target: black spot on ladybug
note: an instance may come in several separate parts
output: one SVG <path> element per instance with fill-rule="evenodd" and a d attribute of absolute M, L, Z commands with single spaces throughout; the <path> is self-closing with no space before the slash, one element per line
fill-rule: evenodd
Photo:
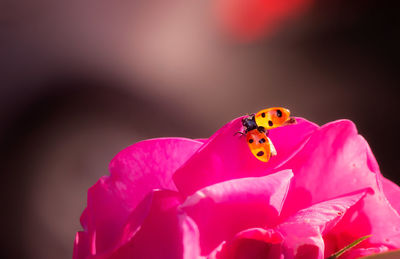
<path fill-rule="evenodd" d="M 277 115 L 278 117 L 282 117 L 282 111 L 281 110 L 277 110 Z"/>
<path fill-rule="evenodd" d="M 250 140 L 247 142 L 252 143 L 255 141 L 253 139 L 248 139 Z"/>
<path fill-rule="evenodd" d="M 260 145 L 261 144 L 266 142 L 267 141 L 263 138 L 259 140 Z"/>
<path fill-rule="evenodd" d="M 263 156 L 264 154 L 264 152 L 263 151 L 259 151 L 257 154 L 257 156 Z"/>
<path fill-rule="evenodd" d="M 264 118 L 265 118 L 266 114 L 264 112 L 260 115 Z"/>
<path fill-rule="evenodd" d="M 270 120 L 269 119 L 268 124 L 269 126 L 273 126 L 273 122 Z"/>

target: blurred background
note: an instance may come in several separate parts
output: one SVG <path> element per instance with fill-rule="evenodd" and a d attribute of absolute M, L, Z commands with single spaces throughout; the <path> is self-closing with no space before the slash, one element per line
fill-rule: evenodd
<path fill-rule="evenodd" d="M 119 150 L 145 138 L 172 136 L 199 138 L 208 137 L 225 123 L 238 116 L 274 105 L 289 107 L 294 115 L 307 118 L 321 125 L 333 120 L 347 118 L 355 122 L 360 132 L 370 143 L 384 175 L 399 184 L 400 180 L 398 169 L 399 121 L 397 117 L 399 76 L 400 45 L 399 16 L 394 1 L 350 0 L 288 0 L 289 6 L 275 6 L 271 0 L 248 0 L 254 5 L 240 6 L 241 0 L 171 0 L 86 0 L 35 0 L 0 0 L 0 162 L 2 178 L 1 185 L 1 258 L 71 258 L 75 232 L 80 230 L 79 217 L 86 204 L 86 190 L 108 171 L 108 163 Z"/>

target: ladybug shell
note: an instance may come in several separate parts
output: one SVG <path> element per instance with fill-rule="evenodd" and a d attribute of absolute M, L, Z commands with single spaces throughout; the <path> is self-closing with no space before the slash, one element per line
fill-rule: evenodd
<path fill-rule="evenodd" d="M 251 152 L 258 159 L 263 162 L 268 162 L 271 156 L 276 154 L 275 148 L 273 147 L 272 143 L 269 139 L 264 132 L 261 132 L 256 129 L 249 131 L 246 135 L 246 139 Z"/>
<path fill-rule="evenodd" d="M 279 127 L 284 126 L 290 119 L 290 112 L 288 109 L 281 107 L 272 107 L 274 108 L 270 108 L 262 110 L 256 113 L 255 117 L 255 121 L 258 126 L 261 126 L 268 130 Z"/>

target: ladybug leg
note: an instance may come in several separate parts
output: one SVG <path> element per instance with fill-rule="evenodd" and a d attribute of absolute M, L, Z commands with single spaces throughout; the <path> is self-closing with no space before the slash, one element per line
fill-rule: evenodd
<path fill-rule="evenodd" d="M 234 136 L 238 134 L 241 134 L 241 136 L 247 135 L 243 132 L 239 131 L 238 130 L 235 134 L 234 132 Z"/>
<path fill-rule="evenodd" d="M 257 130 L 262 133 L 266 133 L 265 134 L 268 138 L 269 134 L 269 130 L 266 130 L 264 127 L 260 126 L 256 128 L 258 129 Z"/>
<path fill-rule="evenodd" d="M 264 127 L 260 126 L 256 128 L 258 129 L 257 130 L 262 133 L 265 133 L 268 138 L 269 132 L 269 130 L 266 130 Z"/>

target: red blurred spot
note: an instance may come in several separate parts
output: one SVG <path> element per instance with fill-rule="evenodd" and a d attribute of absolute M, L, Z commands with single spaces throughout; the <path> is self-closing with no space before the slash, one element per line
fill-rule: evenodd
<path fill-rule="evenodd" d="M 295 16 L 310 7 L 313 0 L 217 0 L 217 13 L 223 27 L 230 33 L 242 40 L 249 41 L 254 40 L 273 31 L 280 23 Z"/>

